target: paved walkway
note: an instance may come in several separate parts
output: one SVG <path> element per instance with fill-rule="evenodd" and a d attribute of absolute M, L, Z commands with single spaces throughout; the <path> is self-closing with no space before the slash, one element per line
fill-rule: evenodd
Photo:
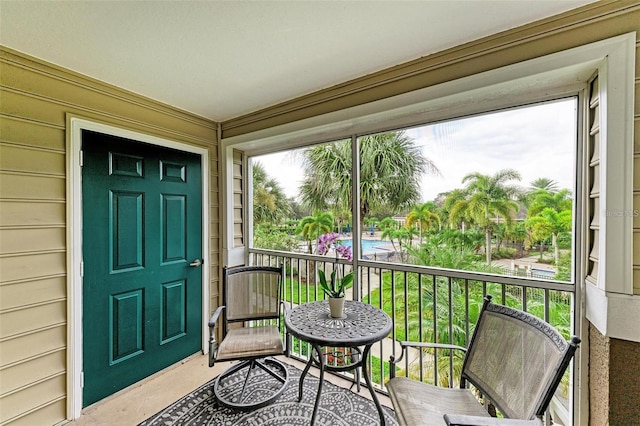
<path fill-rule="evenodd" d="M 546 263 L 540 263 L 538 254 L 530 256 L 516 259 L 504 259 L 492 260 L 492 264 L 494 264 L 504 268 L 507 270 L 512 270 L 517 269 L 526 271 L 526 270 L 541 271 L 543 273 L 554 273 L 558 272 L 554 266 Z"/>

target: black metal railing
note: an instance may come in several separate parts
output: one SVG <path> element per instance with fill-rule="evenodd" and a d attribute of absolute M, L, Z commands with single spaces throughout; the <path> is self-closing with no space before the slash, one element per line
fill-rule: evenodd
<path fill-rule="evenodd" d="M 372 304 L 388 313 L 394 322 L 393 330 L 387 338 L 372 347 L 369 363 L 372 381 L 379 391 L 386 393 L 384 384 L 389 378 L 389 357 L 399 355 L 398 341 L 406 340 L 453 344 L 466 347 L 469 343 L 484 295 L 492 295 L 494 303 L 504 304 L 529 312 L 550 323 L 568 338 L 573 334 L 573 311 L 574 285 L 534 277 L 503 276 L 470 271 L 452 270 L 369 260 L 359 260 L 353 263 L 325 256 L 258 249 L 249 249 L 249 263 L 257 265 L 286 265 L 286 274 L 283 297 L 290 307 L 325 298 L 318 283 L 317 269 L 328 271 L 337 268 L 340 275 L 356 269 L 357 276 L 352 287 L 347 290 L 347 298 Z M 457 387 L 462 358 L 449 353 L 417 351 L 404 359 L 399 375 L 406 374 L 440 386 Z M 303 361 L 309 360 L 310 346 L 294 339 L 291 355 Z M 354 375 L 347 372 L 345 377 L 353 379 Z M 568 382 L 558 390 L 568 389 Z M 328 362 L 339 362 L 329 358 Z"/>

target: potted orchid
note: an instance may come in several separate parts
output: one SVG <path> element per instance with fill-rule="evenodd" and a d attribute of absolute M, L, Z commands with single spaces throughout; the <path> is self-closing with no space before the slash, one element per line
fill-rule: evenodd
<path fill-rule="evenodd" d="M 330 311 L 332 317 L 337 318 L 343 317 L 344 301 L 346 287 L 354 280 L 353 272 L 349 272 L 341 278 L 338 277 L 337 258 L 342 257 L 352 262 L 352 256 L 351 247 L 343 245 L 337 233 L 328 233 L 320 236 L 318 240 L 318 253 L 322 255 L 327 254 L 333 247 L 336 257 L 336 261 L 328 281 L 325 273 L 323 269 L 318 269 L 319 282 L 322 289 L 329 298 Z"/>

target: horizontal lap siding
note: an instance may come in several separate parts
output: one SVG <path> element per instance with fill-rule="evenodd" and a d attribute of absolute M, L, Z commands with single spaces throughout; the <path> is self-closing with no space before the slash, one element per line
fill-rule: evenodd
<path fill-rule="evenodd" d="M 218 173 L 215 123 L 46 63 L 28 57 L 0 46 L 0 424 L 56 424 L 67 417 L 67 351 L 68 304 L 67 243 L 67 119 L 69 114 L 90 120 L 209 149 L 212 164 L 210 168 L 211 234 L 210 265 L 218 265 L 219 231 Z M 218 274 L 211 272 L 212 295 L 217 295 Z"/>

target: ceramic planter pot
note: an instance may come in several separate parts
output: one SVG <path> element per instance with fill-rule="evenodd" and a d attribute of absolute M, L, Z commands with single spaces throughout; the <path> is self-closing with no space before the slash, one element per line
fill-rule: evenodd
<path fill-rule="evenodd" d="M 332 318 L 342 318 L 344 315 L 344 306 L 345 298 L 343 297 L 337 298 L 329 297 L 330 314 Z"/>

